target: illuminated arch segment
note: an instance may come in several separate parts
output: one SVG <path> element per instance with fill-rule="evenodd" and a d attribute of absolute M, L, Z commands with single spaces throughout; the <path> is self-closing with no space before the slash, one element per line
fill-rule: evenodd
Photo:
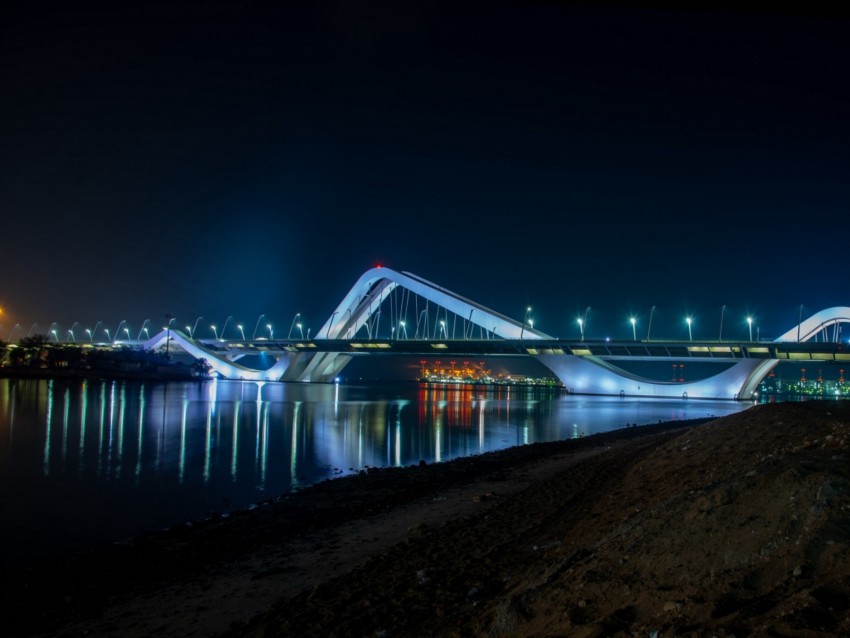
<path fill-rule="evenodd" d="M 759 384 L 780 360 L 749 359 L 743 360 L 715 375 L 701 380 L 688 382 L 664 382 L 652 380 L 626 371 L 598 357 L 569 355 L 541 354 L 536 358 L 555 373 L 569 390 L 582 394 L 617 395 L 672 398 L 677 397 L 716 399 L 748 399 L 753 396 Z M 850 323 L 850 307 L 833 307 L 816 313 L 775 340 L 775 342 L 798 341 L 807 341 L 823 330 L 839 323 Z"/>
<path fill-rule="evenodd" d="M 498 337 L 506 339 L 552 339 L 553 337 L 461 296 L 411 273 L 399 272 L 382 266 L 365 271 L 317 334 L 316 338 L 344 339 L 353 336 L 370 318 L 395 287 L 400 286 L 455 314 L 473 324 Z"/>
<path fill-rule="evenodd" d="M 281 356 L 268 370 L 259 370 L 241 365 L 223 358 L 218 354 L 202 346 L 199 342 L 189 338 L 178 330 L 163 330 L 144 343 L 143 348 L 151 350 L 164 347 L 170 331 L 170 337 L 174 343 L 193 357 L 197 359 L 206 359 L 212 369 L 224 378 L 235 379 L 243 379 L 256 381 L 271 380 L 281 380 L 283 376 L 295 357 L 289 354 Z"/>

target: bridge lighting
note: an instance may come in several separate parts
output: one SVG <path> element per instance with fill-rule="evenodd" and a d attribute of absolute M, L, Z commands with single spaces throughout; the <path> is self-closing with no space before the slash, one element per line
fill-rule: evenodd
<path fill-rule="evenodd" d="M 212 330 L 214 334 L 214 339 L 217 340 L 218 340 L 218 338 L 217 329 L 215 324 L 211 324 L 210 327 Z"/>
<path fill-rule="evenodd" d="M 146 327 L 150 320 L 149 319 L 145 319 L 143 323 L 139 333 L 137 337 L 137 340 L 141 340 L 141 336 L 142 332 L 146 332 L 144 333 L 147 334 Z"/>
<path fill-rule="evenodd" d="M 686 321 L 688 328 L 689 338 L 692 342 L 692 327 L 691 329 L 692 322 L 692 318 L 690 317 L 686 317 L 685 321 Z"/>
<path fill-rule="evenodd" d="M 630 321 L 633 331 L 633 340 L 637 341 L 636 336 L 636 318 L 634 317 L 630 317 Z"/>
<path fill-rule="evenodd" d="M 49 332 L 51 332 L 56 342 L 58 342 L 58 338 L 56 329 L 53 329 Z"/>
<path fill-rule="evenodd" d="M 86 328 L 85 331 L 88 335 L 90 339 L 90 342 L 93 342 L 93 337 L 91 329 Z"/>
<path fill-rule="evenodd" d="M 243 341 L 246 339 L 244 331 L 243 324 L 238 324 L 237 327 L 241 334 Z"/>
<path fill-rule="evenodd" d="M 753 339 L 752 336 L 752 326 L 753 318 L 749 315 L 746 319 L 748 325 L 749 331 L 749 339 L 751 343 Z"/>
<path fill-rule="evenodd" d="M 299 321 L 296 325 L 296 326 L 299 330 L 301 337 L 302 341 L 304 339 L 303 326 L 304 325 L 300 322 Z"/>
<path fill-rule="evenodd" d="M 256 340 L 256 334 L 259 327 L 261 320 L 266 316 L 262 313 L 258 318 L 254 331 L 252 334 L 252 340 Z"/>
<path fill-rule="evenodd" d="M 111 341 L 111 337 L 108 329 L 104 328 L 107 338 L 107 342 L 109 342 Z"/>
<path fill-rule="evenodd" d="M 198 317 L 197 317 L 195 323 L 194 321 L 193 327 L 190 333 L 190 337 L 194 338 L 194 334 L 196 333 L 200 320 L 204 317 L 200 316 Z"/>
<path fill-rule="evenodd" d="M 528 316 L 532 309 L 530 306 L 528 306 L 525 313 L 521 330 L 520 338 L 522 341 L 525 326 L 528 321 Z"/>
<path fill-rule="evenodd" d="M 269 331 L 269 338 L 272 339 L 273 339 L 273 329 L 272 324 L 266 324 L 266 326 Z"/>
<path fill-rule="evenodd" d="M 651 340 L 650 339 L 650 334 L 653 315 L 655 310 L 656 306 L 652 306 L 651 309 L 649 317 L 648 327 L 647 332 L 647 341 Z"/>
<path fill-rule="evenodd" d="M 403 319 L 401 322 L 400 320 L 400 328 L 402 329 L 399 331 L 404 333 L 404 339 L 407 339 L 408 337 L 406 330 L 406 323 Z"/>
<path fill-rule="evenodd" d="M 130 341 L 131 339 L 129 328 L 125 327 L 124 330 L 125 334 L 126 332 L 127 340 Z"/>
<path fill-rule="evenodd" d="M 191 339 L 192 337 L 193 339 L 193 335 L 191 326 L 187 325 L 186 324 L 185 328 Z"/>
<path fill-rule="evenodd" d="M 577 320 L 577 322 L 579 326 L 581 334 L 581 341 L 584 341 L 584 321 L 580 316 Z"/>
<path fill-rule="evenodd" d="M 727 305 L 723 305 L 721 309 L 720 327 L 718 341 L 722 341 L 722 336 L 723 322 L 726 306 Z"/>
<path fill-rule="evenodd" d="M 298 313 L 296 313 L 291 324 L 287 338 L 287 339 L 291 339 L 291 334 L 293 329 L 296 324 L 297 321 L 301 314 L 299 311 Z"/>
<path fill-rule="evenodd" d="M 143 330 L 146 336 L 146 339 L 150 339 L 149 333 L 149 329 L 146 327 L 144 327 Z"/>

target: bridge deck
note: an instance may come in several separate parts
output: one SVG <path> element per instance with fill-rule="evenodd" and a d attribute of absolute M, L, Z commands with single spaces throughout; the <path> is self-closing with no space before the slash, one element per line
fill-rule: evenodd
<path fill-rule="evenodd" d="M 416 340 L 410 339 L 388 340 L 377 339 L 367 340 L 319 339 L 307 340 L 261 340 L 250 341 L 197 340 L 203 347 L 223 355 L 276 354 L 304 352 L 333 352 L 357 355 L 374 354 L 408 356 L 523 356 L 543 354 L 565 354 L 581 356 L 592 356 L 607 360 L 623 360 L 692 359 L 722 361 L 734 361 L 743 359 L 788 360 L 850 361 L 850 346 L 844 343 L 826 342 L 732 342 L 706 341 L 606 341 L 488 339 L 484 340 Z"/>

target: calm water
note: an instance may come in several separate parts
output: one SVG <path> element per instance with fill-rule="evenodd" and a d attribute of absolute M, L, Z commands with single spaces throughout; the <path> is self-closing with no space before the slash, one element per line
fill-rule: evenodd
<path fill-rule="evenodd" d="M 725 415 L 746 408 L 750 404 L 672 400 L 641 400 L 564 396 L 560 390 L 470 386 L 289 384 L 224 381 L 174 383 L 0 379 L 0 562 L 32 558 L 90 546 L 249 505 L 327 478 L 350 474 L 368 466 L 396 466 L 447 460 L 521 444 L 583 436 L 632 424 Z"/>

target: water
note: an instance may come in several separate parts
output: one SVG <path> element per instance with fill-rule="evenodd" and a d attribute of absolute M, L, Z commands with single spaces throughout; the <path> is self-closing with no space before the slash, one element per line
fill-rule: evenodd
<path fill-rule="evenodd" d="M 749 403 L 583 397 L 564 395 L 560 389 L 501 386 L 431 386 L 412 383 L 361 385 L 255 383 L 239 381 L 171 382 L 28 380 L 0 379 L 0 564 L 43 557 L 131 537 L 143 531 L 163 529 L 173 524 L 239 508 L 330 478 L 356 472 L 368 466 L 400 466 L 445 460 L 523 444 L 584 436 L 632 424 L 726 415 L 747 408 Z"/>

